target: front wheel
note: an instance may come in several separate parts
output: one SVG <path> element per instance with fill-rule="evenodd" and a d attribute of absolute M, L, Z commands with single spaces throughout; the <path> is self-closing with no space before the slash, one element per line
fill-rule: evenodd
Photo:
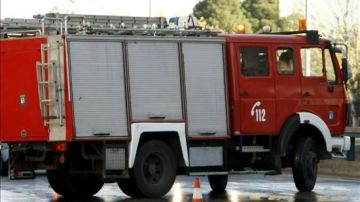
<path fill-rule="evenodd" d="M 314 142 L 313 138 L 309 137 L 301 137 L 296 146 L 295 147 L 295 153 L 292 165 L 293 177 L 296 186 L 299 191 L 312 191 L 315 185 L 317 177 L 318 163 L 319 161 L 318 156 Z"/>
<path fill-rule="evenodd" d="M 228 179 L 228 175 L 209 175 L 208 178 L 210 186 L 215 193 L 221 193 L 225 191 L 227 185 Z"/>
<path fill-rule="evenodd" d="M 152 140 L 143 144 L 139 150 L 137 154 L 133 170 L 133 177 L 137 186 L 142 194 L 147 197 L 156 198 L 161 197 L 167 193 L 171 188 L 175 180 L 176 174 L 176 159 L 174 153 L 168 145 L 162 141 L 156 140 Z"/>

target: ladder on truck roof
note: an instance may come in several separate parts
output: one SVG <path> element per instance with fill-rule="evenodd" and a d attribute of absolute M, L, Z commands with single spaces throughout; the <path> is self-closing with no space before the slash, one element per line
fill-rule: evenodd
<path fill-rule="evenodd" d="M 167 28 L 168 24 L 164 17 L 140 17 L 118 16 L 95 15 L 61 14 L 47 14 L 45 15 L 37 15 L 32 19 L 8 18 L 1 20 L 0 27 L 2 38 L 6 38 L 6 35 L 10 35 L 14 37 L 19 36 L 19 37 L 26 36 L 58 34 L 89 35 L 137 35 L 160 36 L 172 35 L 175 36 L 212 36 L 217 34 L 219 32 L 214 32 L 207 30 L 191 29 L 187 30 L 171 29 Z"/>

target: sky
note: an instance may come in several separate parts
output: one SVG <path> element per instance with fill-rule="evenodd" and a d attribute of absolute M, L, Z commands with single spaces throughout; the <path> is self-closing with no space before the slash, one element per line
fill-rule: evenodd
<path fill-rule="evenodd" d="M 186 16 L 192 13 L 193 6 L 200 0 L 0 0 L 1 4 L 1 19 L 6 17 L 11 18 L 32 18 L 33 15 L 40 14 L 44 14 L 53 11 L 57 11 L 61 13 L 89 14 L 96 15 L 110 15 L 133 16 L 149 16 L 149 6 L 151 1 L 151 16 L 163 16 L 167 17 L 176 16 Z"/>
<path fill-rule="evenodd" d="M 0 0 L 0 18 L 32 18 L 33 15 L 42 14 L 53 12 L 72 14 L 110 15 L 129 16 L 157 16 L 168 17 L 181 16 L 186 16 L 192 13 L 193 7 L 201 0 Z M 331 29 L 336 26 L 336 18 L 344 12 L 344 0 L 318 0 L 316 1 L 308 0 L 309 4 L 309 9 L 312 23 L 314 27 L 322 29 Z M 280 4 L 280 16 L 284 17 L 290 15 L 295 9 L 305 15 L 305 0 L 279 0 Z M 360 5 L 359 0 L 349 0 L 353 3 L 350 6 L 353 12 L 357 13 L 356 23 L 360 22 L 360 12 L 358 12 Z M 323 25 L 322 27 L 318 27 L 320 21 Z M 149 10 L 151 1 L 151 14 Z"/>
<path fill-rule="evenodd" d="M 201 0 L 0 0 L 1 6 L 1 14 L 0 12 L 1 19 L 6 18 L 32 18 L 33 15 L 46 13 L 56 11 L 60 13 L 90 14 L 95 15 L 110 15 L 133 16 L 149 16 L 150 12 L 149 13 L 150 1 L 151 3 L 151 16 L 163 16 L 167 17 L 178 16 L 186 16 L 192 13 L 193 7 Z M 282 15 L 287 15 L 291 13 L 292 9 L 289 9 L 292 5 L 291 1 L 285 0 L 281 0 L 281 9 Z"/>

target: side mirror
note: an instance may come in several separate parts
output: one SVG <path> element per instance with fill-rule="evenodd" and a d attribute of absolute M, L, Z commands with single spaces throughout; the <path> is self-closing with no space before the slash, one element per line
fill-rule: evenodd
<path fill-rule="evenodd" d="M 352 76 L 352 74 L 350 66 L 348 62 L 347 58 L 342 58 L 342 68 L 343 78 L 345 82 L 346 83 Z"/>

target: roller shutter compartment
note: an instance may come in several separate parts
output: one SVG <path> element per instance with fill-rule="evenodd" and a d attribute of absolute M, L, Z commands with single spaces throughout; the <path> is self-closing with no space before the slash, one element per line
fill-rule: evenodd
<path fill-rule="evenodd" d="M 180 83 L 179 63 L 178 46 L 177 42 L 143 41 L 128 41 L 128 57 L 131 99 L 132 119 L 136 121 L 141 120 L 182 120 L 181 92 Z"/>
<path fill-rule="evenodd" d="M 227 120 L 226 101 L 224 69 L 223 52 L 223 43 L 207 43 L 183 42 L 183 48 L 184 62 L 186 95 L 188 126 L 188 132 L 190 136 L 227 136 Z"/>
<path fill-rule="evenodd" d="M 72 90 L 72 97 L 73 103 L 75 128 L 77 137 L 95 136 L 128 136 L 128 131 L 127 126 L 126 103 L 124 79 L 124 75 L 122 43 L 118 42 L 84 41 L 70 41 L 69 44 L 70 73 Z"/>

